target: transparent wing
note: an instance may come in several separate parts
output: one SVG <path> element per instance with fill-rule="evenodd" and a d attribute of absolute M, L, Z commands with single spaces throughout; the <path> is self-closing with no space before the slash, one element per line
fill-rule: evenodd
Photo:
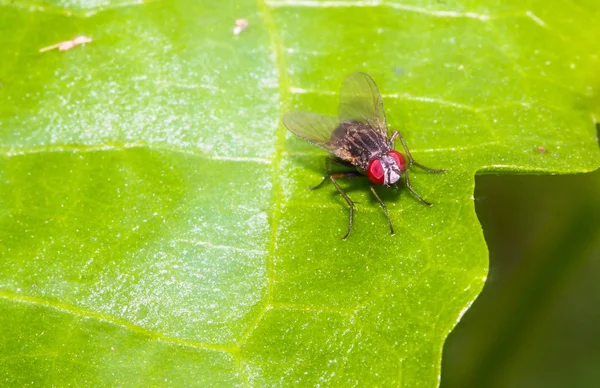
<path fill-rule="evenodd" d="M 283 117 L 283 123 L 291 132 L 306 141 L 330 152 L 334 152 L 331 146 L 331 138 L 333 133 L 339 124 L 339 119 L 334 117 L 322 115 L 314 113 L 301 111 L 289 111 Z"/>
<path fill-rule="evenodd" d="M 375 130 L 379 130 L 387 139 L 387 128 L 385 114 L 382 99 L 377 86 L 374 81 L 368 74 L 359 72 L 348 75 L 343 82 L 340 93 L 340 101 L 338 109 L 338 116 L 341 121 L 359 121 L 370 125 Z"/>

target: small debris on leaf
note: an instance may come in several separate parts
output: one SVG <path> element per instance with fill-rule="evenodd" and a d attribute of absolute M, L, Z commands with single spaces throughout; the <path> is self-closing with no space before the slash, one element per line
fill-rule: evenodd
<path fill-rule="evenodd" d="M 546 152 L 546 148 L 542 146 L 538 146 L 537 149 L 538 152 L 540 153 L 544 153 Z"/>
<path fill-rule="evenodd" d="M 233 33 L 234 35 L 238 35 L 242 32 L 247 29 L 249 24 L 247 19 L 236 19 L 235 24 L 235 28 L 234 26 Z"/>
<path fill-rule="evenodd" d="M 92 42 L 92 39 L 84 36 L 79 36 L 71 40 L 62 42 L 40 49 L 39 52 L 44 52 L 49 51 L 54 49 L 58 49 L 60 51 L 66 51 L 76 46 L 83 44 Z"/>

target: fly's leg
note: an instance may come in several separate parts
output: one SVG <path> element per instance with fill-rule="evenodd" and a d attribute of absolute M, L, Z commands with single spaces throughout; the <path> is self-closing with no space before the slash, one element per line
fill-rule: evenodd
<path fill-rule="evenodd" d="M 406 143 L 402 135 L 398 131 L 394 131 L 390 139 L 390 147 L 393 148 L 393 143 L 396 138 L 399 138 L 402 144 L 409 162 L 409 166 L 414 165 L 430 173 L 442 173 L 446 171 L 441 169 L 432 169 L 425 166 L 414 161 Z M 429 207 L 433 206 L 431 203 L 425 200 L 415 191 L 410 183 L 409 177 L 408 170 L 404 171 L 405 183 L 406 186 L 409 190 L 420 202 Z"/>
<path fill-rule="evenodd" d="M 318 189 L 320 187 L 329 179 L 333 184 L 348 204 L 349 208 L 349 224 L 348 229 L 346 233 L 343 238 L 343 241 L 347 239 L 351 231 L 353 224 L 353 219 L 354 203 L 347 195 L 342 189 L 336 181 L 335 179 L 360 177 L 362 175 L 357 171 L 352 171 L 341 173 L 337 173 L 333 174 L 331 171 L 331 163 L 335 163 L 343 166 L 355 168 L 352 164 L 339 158 L 327 157 L 326 162 L 326 168 L 327 174 L 321 182 L 316 186 L 309 188 L 312 190 Z"/>
<path fill-rule="evenodd" d="M 309 187 L 310 190 L 315 190 L 319 188 L 328 180 L 329 176 L 326 175 L 323 179 L 318 185 Z"/>
<path fill-rule="evenodd" d="M 394 144 L 395 140 L 400 134 L 399 132 L 395 130 L 390 138 L 388 142 L 391 149 L 394 149 Z"/>
<path fill-rule="evenodd" d="M 446 171 L 442 169 L 432 169 L 425 166 L 415 161 L 414 160 L 402 135 L 398 131 L 394 131 L 389 141 L 390 143 L 390 147 L 393 148 L 393 143 L 396 138 L 399 138 L 402 144 L 409 162 L 409 166 L 414 165 L 430 173 L 442 173 Z"/>
<path fill-rule="evenodd" d="M 391 219 L 389 216 L 386 205 L 385 204 L 380 198 L 375 190 L 375 189 L 371 184 L 370 188 L 375 197 L 378 201 L 383 209 L 389 224 L 392 237 L 394 235 L 395 235 Z"/>
<path fill-rule="evenodd" d="M 325 175 L 323 179 L 318 185 L 310 187 L 310 190 L 315 190 L 321 187 L 330 177 L 331 174 L 332 176 L 331 169 L 331 164 L 332 162 L 340 165 L 348 167 L 353 167 L 354 169 L 354 166 L 350 163 L 338 158 L 327 157 L 326 160 L 326 170 L 327 174 Z"/>
<path fill-rule="evenodd" d="M 336 179 L 345 178 L 351 178 L 360 176 L 360 173 L 357 171 L 351 171 L 353 172 L 339 173 L 329 175 L 329 178 L 338 191 L 346 201 L 349 206 L 349 224 L 347 232 L 344 236 L 343 241 L 347 239 L 351 231 L 353 224 L 353 217 L 354 203 L 347 195 L 342 189 L 336 181 Z"/>
<path fill-rule="evenodd" d="M 431 203 L 423 199 L 412 187 L 409 180 L 408 171 L 405 171 L 404 174 L 405 180 L 405 184 L 406 186 L 409 190 L 420 202 L 429 207 L 433 206 L 432 205 Z"/>

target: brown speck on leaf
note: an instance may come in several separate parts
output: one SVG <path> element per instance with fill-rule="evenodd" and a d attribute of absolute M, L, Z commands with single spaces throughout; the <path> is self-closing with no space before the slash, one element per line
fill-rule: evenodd
<path fill-rule="evenodd" d="M 44 52 L 49 51 L 54 49 L 58 49 L 60 51 L 66 51 L 76 46 L 83 44 L 92 42 L 92 39 L 84 36 L 79 36 L 71 40 L 62 42 L 40 49 L 39 52 Z"/>
<path fill-rule="evenodd" d="M 546 148 L 542 146 L 538 146 L 537 149 L 538 152 L 540 153 L 544 153 L 546 152 Z"/>
<path fill-rule="evenodd" d="M 247 29 L 249 24 L 247 19 L 236 19 L 235 24 L 235 28 L 234 26 L 233 33 L 234 35 L 238 35 L 242 32 Z"/>

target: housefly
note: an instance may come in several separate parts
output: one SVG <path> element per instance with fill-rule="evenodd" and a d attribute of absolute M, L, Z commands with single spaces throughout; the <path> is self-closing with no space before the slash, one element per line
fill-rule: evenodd
<path fill-rule="evenodd" d="M 337 118 L 309 112 L 297 111 L 287 112 L 283 118 L 284 125 L 293 133 L 304 140 L 333 154 L 325 160 L 327 174 L 321 183 L 311 189 L 318 189 L 329 179 L 341 195 L 349 205 L 349 225 L 344 240 L 349 236 L 353 223 L 354 203 L 338 184 L 337 179 L 358 177 L 366 175 L 374 185 L 397 186 L 403 175 L 406 188 L 422 203 L 431 207 L 411 186 L 408 174 L 408 168 L 414 165 L 430 173 L 441 173 L 445 171 L 428 168 L 414 161 L 401 134 L 395 130 L 389 138 L 382 98 L 374 81 L 367 73 L 352 73 L 345 78 L 341 87 Z M 386 207 L 372 184 L 371 191 L 381 206 L 387 218 L 392 236 L 395 232 Z M 352 171 L 332 173 L 331 163 L 351 167 Z M 394 142 L 397 138 L 401 141 L 407 158 L 394 149 Z"/>

